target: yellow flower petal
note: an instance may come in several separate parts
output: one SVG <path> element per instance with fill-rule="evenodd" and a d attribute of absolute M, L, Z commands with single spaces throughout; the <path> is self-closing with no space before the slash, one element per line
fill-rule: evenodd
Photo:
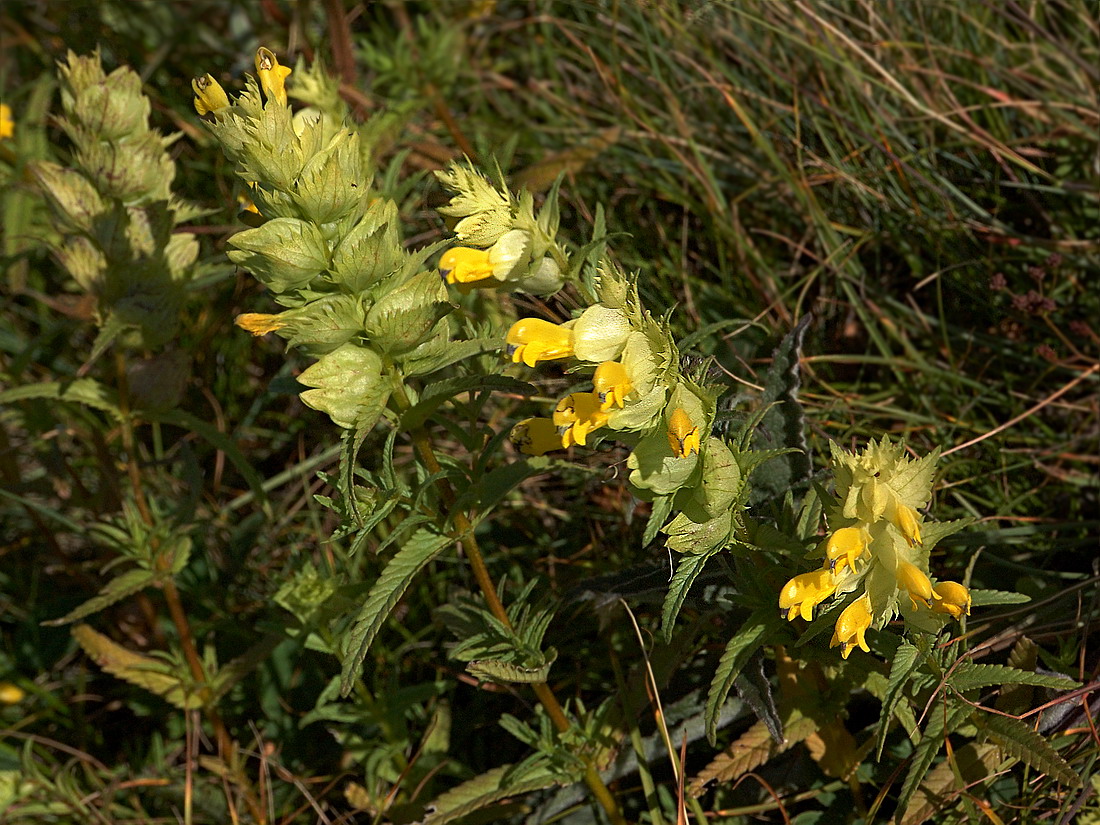
<path fill-rule="evenodd" d="M 699 427 L 694 425 L 688 415 L 683 409 L 678 407 L 672 413 L 669 418 L 667 434 L 670 447 L 676 457 L 685 457 L 698 452 L 701 445 Z"/>
<path fill-rule="evenodd" d="M 813 609 L 834 594 L 836 586 L 833 575 L 828 568 L 798 575 L 788 581 L 781 591 L 779 601 L 780 610 L 787 610 L 787 618 L 790 622 L 798 615 L 807 621 L 813 620 Z"/>
<path fill-rule="evenodd" d="M 278 315 L 257 313 L 246 313 L 238 315 L 235 319 L 235 324 L 255 336 L 260 336 L 284 328 L 287 324 Z"/>
<path fill-rule="evenodd" d="M 838 529 L 831 534 L 826 545 L 826 555 L 829 561 L 831 569 L 835 571 L 838 566 L 842 572 L 846 564 L 854 570 L 855 563 L 866 551 L 869 538 L 866 529 L 859 527 L 847 527 Z"/>
<path fill-rule="evenodd" d="M 895 574 L 898 587 L 908 592 L 914 608 L 919 607 L 918 600 L 931 607 L 933 601 L 943 597 L 934 592 L 930 581 L 927 575 L 913 564 L 906 561 L 899 561 Z"/>
<path fill-rule="evenodd" d="M 12 112 L 10 107 L 6 104 L 0 102 L 0 140 L 10 138 L 14 136 L 14 122 L 12 118 Z"/>
<path fill-rule="evenodd" d="M 201 116 L 227 108 L 230 104 L 228 97 L 221 85 L 208 73 L 192 79 L 192 86 L 195 96 L 193 103 L 197 113 Z"/>
<path fill-rule="evenodd" d="M 918 515 L 913 508 L 898 502 L 893 509 L 890 520 L 900 531 L 910 546 L 917 544 L 922 544 Z"/>
<path fill-rule="evenodd" d="M 285 89 L 285 79 L 292 72 L 291 68 L 280 65 L 276 56 L 272 51 L 264 47 L 260 47 L 256 54 L 255 63 L 261 86 L 268 100 L 273 100 L 282 105 L 287 105 L 287 97 Z"/>
<path fill-rule="evenodd" d="M 562 399 L 557 406 L 553 416 L 553 423 L 562 434 L 562 443 L 567 447 L 575 444 L 586 446 L 587 437 L 591 432 L 606 425 L 609 414 L 601 408 L 600 402 L 595 392 L 590 393 L 574 393 Z"/>
<path fill-rule="evenodd" d="M 489 251 L 462 247 L 455 247 L 450 249 L 441 257 L 438 268 L 447 283 L 475 286 L 495 286 L 499 283 L 493 278 L 493 267 L 489 260 Z"/>
<path fill-rule="evenodd" d="M 532 368 L 538 361 L 571 357 L 573 353 L 573 335 L 571 330 L 544 320 L 532 318 L 518 320 L 508 331 L 506 338 L 509 354 L 513 363 L 523 363 Z"/>
<path fill-rule="evenodd" d="M 529 418 L 517 423 L 513 428 L 510 434 L 510 439 L 522 453 L 534 456 L 540 456 L 550 451 L 563 448 L 562 438 L 557 428 L 552 420 L 544 418 Z"/>
<path fill-rule="evenodd" d="M 865 594 L 848 606 L 841 614 L 836 623 L 830 647 L 842 645 L 842 657 L 846 659 L 852 650 L 857 646 L 865 652 L 870 652 L 865 637 L 866 632 L 871 623 L 871 606 L 869 598 Z"/>
<path fill-rule="evenodd" d="M 962 584 L 951 581 L 945 581 L 935 584 L 934 591 L 939 598 L 932 606 L 934 612 L 950 614 L 954 619 L 958 620 L 963 616 L 970 616 L 971 597 L 968 589 Z"/>
<path fill-rule="evenodd" d="M 593 377 L 594 388 L 601 403 L 601 408 L 606 410 L 615 407 L 623 408 L 625 404 L 624 397 L 635 389 L 623 363 L 612 361 L 605 361 L 597 368 Z"/>

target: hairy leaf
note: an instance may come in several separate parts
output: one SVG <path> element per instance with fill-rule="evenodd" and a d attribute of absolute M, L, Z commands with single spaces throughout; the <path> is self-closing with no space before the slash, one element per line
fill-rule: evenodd
<path fill-rule="evenodd" d="M 112 579 L 99 591 L 98 595 L 86 601 L 63 617 L 42 623 L 48 626 L 56 626 L 76 621 L 101 610 L 143 589 L 156 581 L 157 576 L 153 571 L 142 568 L 130 570 Z"/>
<path fill-rule="evenodd" d="M 707 561 L 718 551 L 713 550 L 707 553 L 687 555 L 682 556 L 675 572 L 669 584 L 668 592 L 664 600 L 662 612 L 662 633 L 665 643 L 671 642 L 674 624 L 692 585 Z"/>
<path fill-rule="evenodd" d="M 876 759 L 880 759 L 882 754 L 891 719 L 910 675 L 919 664 L 919 650 L 907 641 L 903 641 L 895 653 L 891 666 L 887 688 L 882 703 L 877 738 Z"/>
<path fill-rule="evenodd" d="M 1080 786 L 1082 780 L 1073 769 L 1049 743 L 1048 739 L 1038 733 L 1022 721 L 1001 715 L 990 714 L 981 716 L 981 722 L 990 738 L 995 742 L 1008 754 L 1051 776 L 1063 784 L 1075 787 Z"/>
<path fill-rule="evenodd" d="M 1080 683 L 1060 674 L 1041 674 L 995 664 L 974 664 L 966 662 L 959 665 L 951 676 L 949 683 L 957 691 L 964 691 L 996 685 L 1005 685 L 1016 684 L 1051 688 L 1057 690 L 1067 690 L 1080 686 Z"/>
<path fill-rule="evenodd" d="M 170 665 L 164 661 L 130 651 L 87 625 L 73 626 L 71 633 L 81 647 L 106 672 L 158 695 L 177 707 L 186 710 L 203 706 L 201 698 L 197 693 L 189 692 L 181 679 L 171 672 Z"/>
<path fill-rule="evenodd" d="M 420 570 L 453 541 L 449 536 L 436 534 L 426 529 L 418 529 L 390 561 L 370 590 L 366 600 L 352 624 L 341 641 L 343 660 L 341 675 L 341 696 L 347 696 L 353 688 L 353 683 L 371 644 L 392 610 Z"/>
<path fill-rule="evenodd" d="M 428 807 L 428 812 L 418 825 L 444 825 L 473 812 L 478 811 L 507 798 L 563 784 L 558 776 L 548 768 L 534 771 L 525 771 L 523 776 L 513 783 L 509 781 L 512 766 L 506 765 L 491 770 L 467 781 L 437 798 Z"/>
<path fill-rule="evenodd" d="M 707 740 L 713 745 L 715 744 L 719 712 L 733 686 L 735 680 L 753 652 L 759 648 L 765 638 L 773 611 L 762 609 L 752 613 L 736 634 L 728 641 L 708 690 L 705 715 Z"/>

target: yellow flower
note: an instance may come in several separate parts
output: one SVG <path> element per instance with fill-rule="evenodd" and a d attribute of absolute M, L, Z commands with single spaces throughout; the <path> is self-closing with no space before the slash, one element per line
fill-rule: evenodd
<path fill-rule="evenodd" d="M 570 329 L 540 319 L 527 318 L 517 321 L 509 330 L 506 337 L 509 354 L 513 363 L 523 363 L 532 368 L 540 360 L 547 360 L 571 357 L 573 353 L 573 334 Z"/>
<path fill-rule="evenodd" d="M 866 632 L 872 621 L 870 600 L 865 593 L 846 608 L 841 614 L 836 623 L 830 647 L 842 645 L 842 657 L 846 659 L 852 650 L 857 646 L 865 652 L 870 652 L 865 637 Z"/>
<path fill-rule="evenodd" d="M 10 705 L 19 703 L 26 695 L 24 690 L 15 684 L 8 682 L 0 682 L 0 704 Z"/>
<path fill-rule="evenodd" d="M 0 102 L 0 140 L 13 137 L 14 133 L 14 124 L 10 107 L 6 104 Z"/>
<path fill-rule="evenodd" d="M 463 247 L 453 247 L 444 253 L 439 263 L 439 271 L 448 284 L 460 284 L 477 285 L 488 280 L 492 280 L 493 267 L 489 259 L 489 251 Z"/>
<path fill-rule="evenodd" d="M 561 442 L 566 448 L 575 443 L 585 447 L 588 435 L 593 431 L 607 424 L 609 414 L 601 409 L 600 401 L 596 393 L 591 393 L 574 393 L 562 399 L 558 404 L 553 416 L 553 422 L 561 433 Z"/>
<path fill-rule="evenodd" d="M 510 432 L 510 439 L 522 453 L 534 456 L 540 456 L 550 451 L 563 448 L 562 438 L 557 427 L 552 420 L 545 418 L 529 418 L 517 423 Z"/>
<path fill-rule="evenodd" d="M 693 424 L 689 416 L 683 409 L 678 407 L 674 410 L 669 418 L 667 434 L 670 447 L 676 457 L 685 457 L 699 452 L 700 444 L 700 437 L 699 428 Z"/>
<path fill-rule="evenodd" d="M 914 608 L 918 608 L 918 599 L 926 605 L 931 606 L 934 600 L 938 600 L 942 598 L 939 594 L 934 592 L 928 576 L 913 564 L 902 560 L 898 562 L 895 574 L 898 587 L 908 592 Z"/>
<path fill-rule="evenodd" d="M 268 100 L 273 100 L 282 105 L 287 105 L 287 97 L 285 89 L 285 79 L 293 70 L 289 67 L 281 66 L 275 54 L 265 47 L 260 47 L 256 54 L 255 63 L 261 86 Z"/>
<path fill-rule="evenodd" d="M 899 502 L 895 504 L 891 513 L 890 520 L 900 531 L 910 546 L 914 544 L 922 544 L 919 522 L 917 512 L 911 507 Z"/>
<path fill-rule="evenodd" d="M 950 615 L 958 621 L 963 615 L 970 616 L 971 597 L 968 589 L 962 584 L 951 581 L 944 581 L 936 584 L 933 591 L 940 599 L 932 605 L 933 612 L 945 613 Z"/>
<path fill-rule="evenodd" d="M 832 573 L 827 568 L 796 576 L 787 582 L 780 594 L 779 603 L 781 610 L 787 610 L 787 620 L 792 621 L 797 615 L 808 621 L 812 619 L 814 608 L 832 595 L 836 587 Z"/>
<path fill-rule="evenodd" d="M 257 313 L 245 313 L 238 315 L 235 319 L 235 324 L 255 336 L 260 336 L 284 328 L 287 324 L 278 315 Z"/>
<path fill-rule="evenodd" d="M 624 396 L 632 392 L 634 388 L 626 369 L 622 363 L 613 361 L 605 361 L 597 368 L 593 377 L 594 387 L 601 403 L 601 408 L 606 410 L 616 406 L 620 408 L 624 407 Z"/>
<path fill-rule="evenodd" d="M 227 108 L 230 104 L 227 94 L 221 85 L 208 73 L 192 79 L 192 87 L 195 94 L 194 105 L 197 113 L 201 116 Z"/>
<path fill-rule="evenodd" d="M 868 544 L 868 533 L 863 527 L 846 527 L 835 530 L 827 541 L 825 552 L 830 564 L 830 569 L 835 572 L 838 566 L 842 572 L 846 564 L 854 570 L 856 561 L 866 552 Z"/>

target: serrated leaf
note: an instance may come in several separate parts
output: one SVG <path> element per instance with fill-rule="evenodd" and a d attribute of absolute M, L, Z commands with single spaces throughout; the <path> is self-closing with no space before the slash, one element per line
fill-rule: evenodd
<path fill-rule="evenodd" d="M 198 694 L 187 692 L 187 687 L 178 676 L 171 673 L 166 662 L 128 650 L 87 625 L 78 625 L 72 628 L 71 633 L 83 650 L 106 672 L 158 695 L 177 707 L 186 710 L 201 707 L 202 702 Z"/>
<path fill-rule="evenodd" d="M 739 630 L 727 643 L 708 690 L 705 715 L 706 736 L 711 745 L 715 745 L 719 712 L 733 686 L 735 680 L 753 652 L 759 648 L 766 636 L 772 611 L 761 609 L 752 613 Z"/>
<path fill-rule="evenodd" d="M 698 796 L 710 781 L 730 782 L 766 763 L 772 757 L 789 749 L 817 730 L 817 723 L 795 712 L 784 721 L 785 740 L 777 744 L 767 725 L 762 720 L 755 723 L 693 778 L 689 791 L 694 796 Z"/>
<path fill-rule="evenodd" d="M 533 394 L 537 389 L 533 384 L 506 376 L 494 375 L 470 375 L 450 378 L 428 384 L 421 394 L 420 400 L 404 413 L 401 422 L 402 429 L 411 430 L 422 426 L 430 415 L 444 403 L 462 393 L 487 390 L 514 393 L 525 396 Z"/>
<path fill-rule="evenodd" d="M 1067 690 L 1079 687 L 1080 683 L 1066 676 L 1041 674 L 995 664 L 976 664 L 964 662 L 956 668 L 949 681 L 948 685 L 961 692 L 996 685 L 1028 685 L 1059 690 Z"/>
<path fill-rule="evenodd" d="M 988 736 L 1008 754 L 1051 776 L 1063 784 L 1075 787 L 1080 786 L 1082 780 L 1073 769 L 1049 743 L 1048 739 L 1038 733 L 1026 724 L 1018 720 L 1004 716 L 992 714 L 983 714 L 980 720 Z"/>
<path fill-rule="evenodd" d="M 94 379 L 81 378 L 70 381 L 58 381 L 24 385 L 0 392 L 0 404 L 8 404 L 16 401 L 36 399 L 46 399 L 77 402 L 109 413 L 118 421 L 124 420 L 114 391 Z"/>
<path fill-rule="evenodd" d="M 557 657 L 557 651 L 553 648 L 548 648 L 545 654 L 545 661 L 538 666 L 530 667 L 523 667 L 513 663 L 500 660 L 478 659 L 469 661 L 466 666 L 467 671 L 481 680 L 503 683 L 514 683 L 529 684 L 546 682 L 550 669 Z"/>
<path fill-rule="evenodd" d="M 1000 759 L 999 750 L 996 745 L 968 743 L 953 751 L 953 765 L 951 758 L 942 762 L 927 775 L 923 784 L 914 794 L 909 807 L 897 825 L 920 825 L 935 814 L 955 808 L 956 797 L 949 792 L 960 789 L 956 770 L 966 784 L 976 783 L 992 775 Z"/>
<path fill-rule="evenodd" d="M 299 383 L 312 388 L 300 394 L 302 401 L 308 406 L 328 414 L 338 426 L 348 429 L 357 428 L 360 418 L 377 408 L 379 398 L 388 396 L 389 388 L 382 379 L 382 359 L 371 349 L 348 343 L 325 355 L 298 376 Z"/>
<path fill-rule="evenodd" d="M 158 577 L 153 571 L 142 568 L 130 570 L 112 579 L 99 591 L 98 595 L 86 601 L 63 617 L 41 623 L 48 626 L 57 626 L 78 620 L 101 610 L 137 592 L 154 583 Z"/>
<path fill-rule="evenodd" d="M 945 740 L 945 730 L 953 730 L 957 722 L 967 715 L 969 708 L 953 708 L 945 710 L 941 705 L 937 705 L 930 713 L 928 722 L 922 734 L 922 738 L 915 748 L 911 760 L 910 767 L 902 787 L 898 803 L 898 812 L 907 810 L 909 801 L 924 779 L 929 769 Z"/>
<path fill-rule="evenodd" d="M 327 246 L 319 230 L 312 224 L 295 218 L 279 217 L 267 221 L 259 227 L 239 232 L 230 239 L 230 244 L 236 248 L 226 253 L 233 262 L 248 270 L 259 280 L 276 292 L 284 292 L 305 287 L 327 267 Z"/>
<path fill-rule="evenodd" d="M 717 551 L 706 553 L 687 555 L 682 556 L 675 572 L 669 584 L 668 592 L 664 600 L 662 611 L 662 637 L 667 644 L 671 641 L 674 625 L 692 584 L 702 571 L 705 564 Z"/>
<path fill-rule="evenodd" d="M 1031 597 L 1020 593 L 1005 591 L 982 589 L 971 589 L 970 593 L 973 607 L 1010 604 L 1021 604 L 1031 601 Z"/>
<path fill-rule="evenodd" d="M 418 825 L 444 825 L 507 798 L 563 784 L 555 773 L 547 767 L 539 771 L 527 771 L 519 781 L 509 782 L 513 766 L 505 765 L 482 774 L 437 797 L 428 807 L 428 813 Z"/>
<path fill-rule="evenodd" d="M 772 362 L 765 380 L 765 389 L 760 402 L 768 409 L 756 430 L 753 440 L 755 446 L 762 449 L 787 449 L 792 450 L 769 462 L 754 473 L 750 503 L 755 506 L 771 499 L 780 498 L 789 490 L 807 481 L 813 471 L 805 439 L 805 422 L 802 407 L 798 399 L 800 384 L 800 357 L 804 335 L 813 316 L 806 315 L 784 338 L 773 354 Z"/>
<path fill-rule="evenodd" d="M 427 341 L 402 357 L 402 368 L 406 376 L 418 376 L 427 375 L 458 362 L 478 355 L 501 350 L 505 344 L 501 338 L 480 338 L 462 341 L 443 340 L 437 343 L 434 339 Z"/>
<path fill-rule="evenodd" d="M 350 694 L 355 679 L 371 644 L 392 610 L 420 570 L 454 540 L 450 537 L 433 533 L 426 529 L 418 529 L 390 561 L 372 586 L 361 609 L 339 644 L 343 655 L 341 675 L 341 696 Z"/>
<path fill-rule="evenodd" d="M 398 212 L 395 204 L 386 198 L 373 203 L 353 229 L 346 234 L 332 254 L 331 280 L 340 284 L 352 294 L 359 294 L 399 269 L 402 262 L 401 240 L 398 228 Z"/>
<path fill-rule="evenodd" d="M 910 675 L 919 663 L 919 650 L 907 641 L 903 641 L 895 653 L 891 666 L 887 688 L 882 703 L 876 749 L 876 760 L 880 759 L 890 725 L 890 721 Z"/>
<path fill-rule="evenodd" d="M 643 547 L 648 546 L 654 539 L 662 526 L 668 521 L 668 517 L 672 510 L 675 495 L 660 495 L 653 498 L 651 512 L 644 531 L 642 542 Z"/>

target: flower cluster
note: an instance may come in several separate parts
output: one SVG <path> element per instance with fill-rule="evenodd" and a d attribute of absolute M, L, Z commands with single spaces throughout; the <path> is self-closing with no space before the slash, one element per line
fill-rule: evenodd
<path fill-rule="evenodd" d="M 439 268 L 444 280 L 465 293 L 477 287 L 549 295 L 563 287 L 567 257 L 555 240 L 558 224 L 558 214 L 555 193 L 551 194 L 536 217 L 533 198 L 526 190 L 516 198 L 504 187 L 496 187 L 472 169 L 457 165 L 436 174 L 441 182 L 455 193 L 448 206 L 439 209 L 442 214 L 459 219 L 454 229 L 457 240 L 463 245 L 451 247 L 440 259 Z"/>
<path fill-rule="evenodd" d="M 291 73 L 270 50 L 261 47 L 256 54 L 257 78 L 248 78 L 244 91 L 232 100 L 209 73 L 193 80 L 196 109 L 237 166 L 238 175 L 248 184 L 252 202 L 250 228 L 233 235 L 229 257 L 269 287 L 275 302 L 288 309 L 278 313 L 248 313 L 238 316 L 236 324 L 257 336 L 274 332 L 318 361 L 297 377 L 309 389 L 300 395 L 304 403 L 329 415 L 339 426 L 364 431 L 373 426 L 386 407 L 392 387 L 406 376 L 427 374 L 454 360 L 449 327 L 443 319 L 452 309 L 438 275 L 423 265 L 433 248 L 407 254 L 402 247 L 396 204 L 373 193 L 359 132 L 349 125 L 333 81 L 318 68 L 301 73 L 302 82 L 293 89 L 295 96 L 312 104 L 295 112 L 288 103 L 287 79 Z"/>
<path fill-rule="evenodd" d="M 98 55 L 78 56 L 71 51 L 58 67 L 63 115 L 56 120 L 74 144 L 68 168 L 45 160 L 31 164 L 30 172 L 52 207 L 63 236 L 56 245 L 56 257 L 80 287 L 95 299 L 95 315 L 102 332 L 97 347 L 114 340 L 125 346 L 156 348 L 172 340 L 176 332 L 186 284 L 192 277 L 200 246 L 192 234 L 174 229 L 202 213 L 174 196 L 171 187 L 176 168 L 166 148 L 175 140 L 149 127 L 150 103 L 142 92 L 142 79 L 126 66 L 105 74 Z M 9 130 L 3 123 L 6 112 L 0 112 L 0 132 Z"/>
<path fill-rule="evenodd" d="M 572 321 L 557 325 L 537 318 L 520 318 L 506 333 L 507 352 L 512 361 L 532 367 L 544 360 L 566 360 L 592 370 L 592 390 L 571 393 L 558 402 L 551 417 L 526 419 L 513 428 L 512 441 L 527 455 L 541 455 L 551 450 L 590 445 L 595 434 L 609 434 L 633 448 L 627 462 L 630 484 L 641 498 L 667 500 L 661 512 L 681 511 L 661 529 L 669 535 L 668 546 L 680 552 L 705 553 L 725 546 L 738 523 L 732 503 L 742 493 L 741 472 L 727 443 L 710 435 L 719 389 L 682 370 L 678 351 L 665 320 L 656 319 L 643 309 L 633 279 L 607 265 L 597 274 L 596 301 Z"/>
<path fill-rule="evenodd" d="M 937 452 L 913 461 L 904 456 L 903 446 L 884 439 L 870 444 L 861 454 L 851 454 L 831 444 L 837 498 L 825 504 L 831 531 L 823 544 L 824 564 L 820 569 L 793 577 L 782 589 L 778 602 L 790 621 L 797 617 L 810 620 L 816 607 L 828 600 L 842 598 L 861 589 L 861 593 L 839 614 L 830 646 L 840 645 L 845 659 L 855 647 L 869 652 L 865 634 L 869 628 L 880 629 L 899 612 L 909 625 L 928 632 L 938 631 L 947 620 L 970 614 L 970 596 L 966 587 L 953 581 L 933 582 L 928 573 L 929 552 L 937 541 L 964 526 L 961 522 L 926 525 L 920 512 L 928 504 Z"/>

